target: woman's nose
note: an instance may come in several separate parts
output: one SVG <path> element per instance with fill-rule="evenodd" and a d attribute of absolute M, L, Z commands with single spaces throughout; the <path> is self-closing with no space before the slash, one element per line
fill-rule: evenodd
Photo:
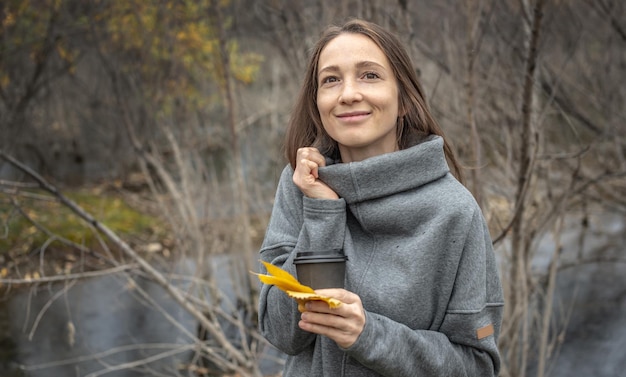
<path fill-rule="evenodd" d="M 339 99 L 339 102 L 349 104 L 356 102 L 361 101 L 363 98 L 357 83 L 351 80 L 345 80 Z"/>

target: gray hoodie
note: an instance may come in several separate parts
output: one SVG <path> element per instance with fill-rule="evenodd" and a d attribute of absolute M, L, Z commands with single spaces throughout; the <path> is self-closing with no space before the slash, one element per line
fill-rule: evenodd
<path fill-rule="evenodd" d="M 322 200 L 305 197 L 292 181 L 293 171 L 289 165 L 283 171 L 278 186 L 272 215 L 260 253 L 262 259 L 295 274 L 294 259 L 296 252 L 343 249 L 348 258 L 346 269 L 346 289 L 360 296 L 366 313 L 366 326 L 356 342 L 349 349 L 342 349 L 328 338 L 303 331 L 297 326 L 300 316 L 296 302 L 274 286 L 264 285 L 260 292 L 259 324 L 262 334 L 277 348 L 289 355 L 283 375 L 287 377 L 322 376 L 408 376 L 497 376 L 500 366 L 497 342 L 502 318 L 503 296 L 489 233 L 480 209 L 470 193 L 450 174 L 443 151 L 443 140 L 437 136 L 431 136 L 411 148 L 370 158 L 359 162 L 333 164 L 319 169 L 319 178 L 338 193 L 340 200 Z"/>

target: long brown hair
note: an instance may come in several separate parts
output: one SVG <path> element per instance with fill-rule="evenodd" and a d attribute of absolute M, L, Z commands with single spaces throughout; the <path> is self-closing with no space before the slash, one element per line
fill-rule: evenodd
<path fill-rule="evenodd" d="M 325 30 L 312 50 L 299 96 L 294 106 L 285 137 L 285 156 L 295 170 L 297 148 L 315 146 L 324 154 L 333 158 L 338 158 L 339 154 L 337 143 L 331 139 L 323 127 L 317 105 L 317 95 L 318 85 L 317 74 L 320 53 L 331 40 L 344 33 L 355 33 L 367 36 L 381 49 L 389 61 L 398 83 L 399 91 L 399 114 L 397 132 L 398 148 L 404 149 L 410 146 L 410 141 L 423 136 L 433 134 L 442 136 L 444 140 L 444 152 L 453 173 L 458 179 L 462 181 L 461 170 L 453 151 L 443 132 L 431 113 L 409 56 L 397 37 L 376 24 L 362 20 L 355 19 L 349 21 L 342 26 L 330 26 Z"/>

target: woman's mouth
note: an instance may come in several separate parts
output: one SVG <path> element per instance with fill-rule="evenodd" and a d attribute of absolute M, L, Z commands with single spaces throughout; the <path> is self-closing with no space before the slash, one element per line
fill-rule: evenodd
<path fill-rule="evenodd" d="M 355 111 L 351 112 L 347 112 L 338 114 L 336 117 L 345 122 L 356 122 L 362 120 L 370 115 L 370 112 L 364 111 Z"/>

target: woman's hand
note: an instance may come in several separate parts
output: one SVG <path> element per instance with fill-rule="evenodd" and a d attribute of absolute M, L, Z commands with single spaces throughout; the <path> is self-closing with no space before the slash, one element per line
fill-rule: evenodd
<path fill-rule="evenodd" d="M 325 336 L 335 341 L 337 345 L 343 348 L 348 348 L 354 344 L 364 329 L 365 323 L 365 314 L 360 297 L 357 295 L 344 289 L 321 289 L 316 291 L 317 294 L 337 299 L 343 301 L 339 307 L 331 309 L 325 301 L 309 301 L 304 306 L 304 310 L 301 315 L 301 320 L 298 325 L 303 330 Z"/>
<path fill-rule="evenodd" d="M 319 180 L 318 173 L 318 168 L 325 166 L 325 158 L 316 148 L 310 147 L 298 148 L 296 160 L 296 167 L 294 171 L 293 180 L 294 184 L 302 191 L 305 196 L 316 199 L 338 199 L 338 195 L 326 184 Z"/>

